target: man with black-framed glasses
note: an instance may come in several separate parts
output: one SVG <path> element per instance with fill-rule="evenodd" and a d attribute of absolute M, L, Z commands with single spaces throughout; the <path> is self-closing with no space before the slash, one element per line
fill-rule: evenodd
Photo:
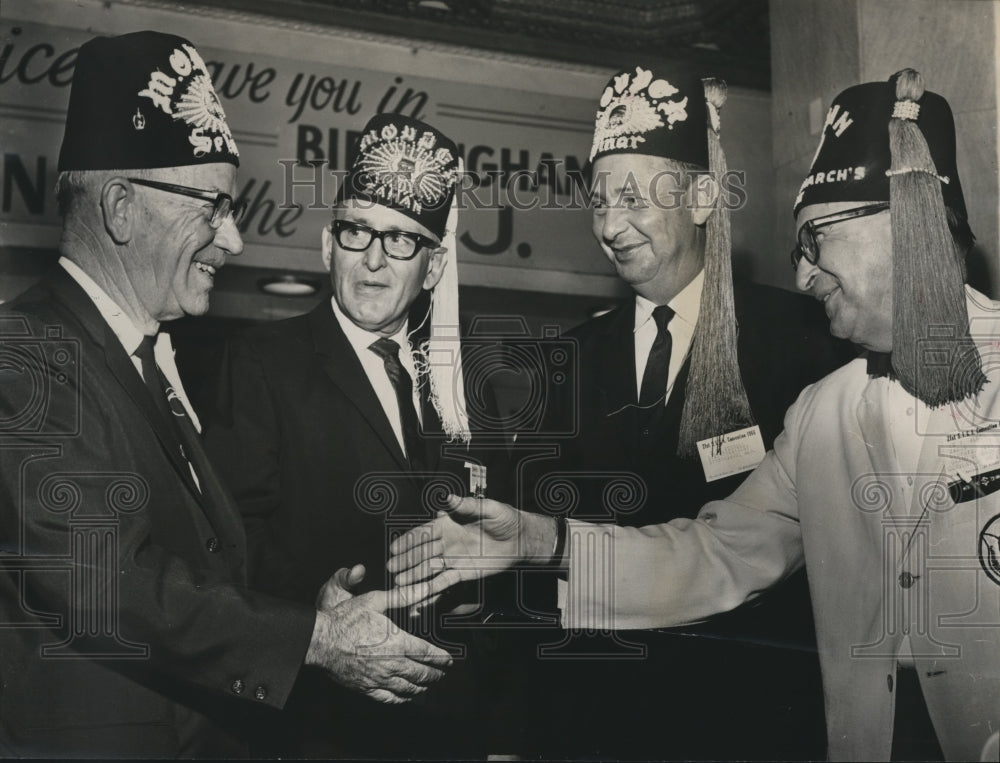
<path fill-rule="evenodd" d="M 484 484 L 490 495 L 501 495 L 502 432 L 490 437 L 499 420 L 489 388 L 464 396 L 459 338 L 455 220 L 450 221 L 458 175 L 458 149 L 454 142 L 431 125 L 400 115 L 381 115 L 369 120 L 337 199 L 331 223 L 322 232 L 322 261 L 330 273 L 332 294 L 306 315 L 255 327 L 230 341 L 206 440 L 239 504 L 249 539 L 251 582 L 260 589 L 306 603 L 313 600 L 339 558 L 348 557 L 365 565 L 353 580 L 355 592 L 388 588 L 384 566 L 392 527 L 412 525 L 432 516 L 445 492 L 471 490 L 468 463 L 486 466 Z M 484 690 L 465 661 L 449 672 L 448 681 L 416 708 L 382 708 L 331 685 L 322 675 L 302 676 L 290 701 L 294 710 L 261 729 L 266 752 L 287 756 L 358 757 L 467 757 L 486 753 L 482 727 Z M 468 632 L 442 628 L 438 612 L 427 612 L 419 621 L 403 623 L 427 637 L 455 644 L 468 641 Z M 372 736 L 380 728 L 396 728 L 395 733 Z M 479 406 L 485 391 L 489 408 Z"/>

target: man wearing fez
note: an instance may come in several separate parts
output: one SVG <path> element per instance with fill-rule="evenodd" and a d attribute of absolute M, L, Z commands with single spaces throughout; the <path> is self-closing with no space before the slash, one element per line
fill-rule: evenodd
<path fill-rule="evenodd" d="M 535 462 L 536 493 L 543 499 L 552 473 L 573 483 L 581 498 L 568 516 L 634 526 L 694 517 L 704 502 L 730 494 L 762 457 L 780 431 L 782 416 L 801 389 L 854 356 L 849 346 L 831 341 L 818 305 L 801 296 L 745 282 L 732 283 L 726 158 L 719 140 L 720 112 L 726 98 L 725 82 L 637 67 L 615 74 L 601 95 L 590 156 L 594 238 L 635 296 L 626 304 L 569 332 L 579 346 L 579 378 L 553 387 L 548 401 L 562 423 L 551 431 L 578 431 L 575 437 L 561 442 L 558 460 Z M 823 747 L 821 695 L 805 575 L 801 572 L 771 596 L 721 621 L 671 632 L 620 634 L 620 640 L 645 647 L 646 659 L 624 659 L 628 649 L 608 643 L 605 660 L 566 663 L 549 704 L 563 705 L 586 732 L 574 735 L 575 753 L 636 757 L 811 757 Z M 698 442 L 740 432 L 756 457 L 736 463 L 711 451 L 698 452 Z M 740 708 L 730 735 L 712 733 L 717 720 L 703 711 L 707 702 Z M 667 679 L 675 688 L 663 705 L 634 690 L 638 682 Z M 634 503 L 614 507 L 607 497 L 610 482 L 632 480 Z M 670 723 L 671 748 L 662 747 L 662 723 Z M 719 691 L 731 682 L 742 685 L 738 692 Z"/>
<path fill-rule="evenodd" d="M 824 303 L 833 333 L 862 345 L 868 353 L 806 389 L 786 414 L 784 431 L 759 467 L 729 498 L 706 505 L 696 518 L 637 528 L 566 522 L 516 512 L 496 502 L 453 501 L 456 511 L 482 520 L 461 526 L 447 518 L 435 523 L 436 542 L 419 545 L 391 565 L 395 571 L 427 558 L 426 568 L 456 567 L 442 582 L 476 575 L 487 562 L 447 558 L 458 534 L 489 540 L 488 553 L 561 565 L 568 572 L 570 592 L 562 612 L 564 624 L 619 628 L 669 626 L 698 621 L 747 601 L 805 565 L 808 570 L 824 685 L 830 760 L 997 760 L 1000 711 L 1000 493 L 996 492 L 1000 467 L 1000 372 L 992 361 L 1000 334 L 1000 306 L 964 283 L 964 260 L 972 242 L 956 162 L 954 121 L 945 98 L 925 90 L 919 73 L 907 68 L 889 80 L 850 87 L 834 99 L 812 167 L 795 202 L 799 243 L 793 255 L 799 287 Z M 613 563 L 580 552 L 591 542 L 607 542 L 614 547 Z M 614 582 L 613 600 L 580 585 L 587 577 Z M 519 537 L 524 551 L 516 554 L 504 537 Z M 416 533 L 398 544 L 401 551 L 420 537 Z"/>
<path fill-rule="evenodd" d="M 385 563 L 392 532 L 410 528 L 432 518 L 449 492 L 470 493 L 470 469 L 491 460 L 487 428 L 497 412 L 477 407 L 478 396 L 466 399 L 459 345 L 455 194 L 460 159 L 455 143 L 434 127 L 404 115 L 375 115 L 364 128 L 348 174 L 338 192 L 331 224 L 322 231 L 322 255 L 334 293 L 304 316 L 256 326 L 230 342 L 205 440 L 238 501 L 250 543 L 250 575 L 253 586 L 304 603 L 311 602 L 344 555 L 364 564 L 351 574 L 357 590 L 386 587 Z M 303 675 L 290 703 L 297 709 L 279 719 L 284 730 L 267 729 L 275 752 L 309 756 L 466 756 L 477 743 L 470 717 L 477 694 L 464 659 L 437 691 L 410 708 L 388 709 L 347 696 L 319 676 Z M 441 621 L 430 611 L 414 626 L 435 630 L 437 638 L 457 645 L 464 631 L 440 632 Z M 372 735 L 394 719 L 409 724 L 410 733 Z M 495 496 L 498 473 L 488 468 L 477 481 Z"/>
<path fill-rule="evenodd" d="M 164 322 L 206 312 L 216 270 L 244 247 L 236 225 L 241 211 L 233 202 L 238 151 L 201 58 L 191 43 L 175 35 L 141 32 L 89 41 L 79 51 L 60 156 L 58 195 L 64 218 L 59 264 L 49 276 L 0 310 L 0 446 L 0 550 L 4 551 L 0 585 L 0 748 L 12 755 L 161 757 L 247 754 L 247 748 L 229 724 L 234 714 L 283 705 L 303 664 L 316 666 L 344 685 L 385 702 L 403 701 L 422 691 L 450 660 L 444 651 L 392 627 L 385 592 L 350 597 L 346 568 L 324 590 L 323 608 L 268 596 L 247 588 L 246 540 L 236 506 L 199 442 L 198 420 L 187 402 Z"/>

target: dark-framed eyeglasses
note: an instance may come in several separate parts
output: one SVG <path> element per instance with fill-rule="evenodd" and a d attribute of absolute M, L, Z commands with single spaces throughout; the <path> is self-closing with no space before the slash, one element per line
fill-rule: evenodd
<path fill-rule="evenodd" d="M 433 248 L 438 246 L 437 242 L 417 233 L 395 230 L 381 231 L 362 224 L 345 220 L 333 220 L 332 229 L 337 242 L 342 249 L 358 252 L 367 250 L 373 241 L 378 238 L 385 254 L 391 258 L 401 260 L 412 260 L 422 247 Z"/>
<path fill-rule="evenodd" d="M 828 215 L 815 218 L 806 222 L 797 232 L 797 244 L 791 253 L 791 263 L 793 270 L 797 269 L 800 260 L 804 258 L 808 262 L 814 266 L 818 263 L 820 255 L 820 246 L 816 236 L 818 229 L 849 220 L 872 215 L 882 212 L 890 208 L 889 202 L 879 202 L 872 204 L 848 209 Z"/>
<path fill-rule="evenodd" d="M 218 230 L 228 217 L 232 217 L 234 223 L 238 228 L 247 210 L 247 203 L 243 200 L 234 201 L 230 195 L 225 193 L 203 190 L 175 184 L 136 178 L 126 178 L 132 183 L 167 192 L 202 200 L 212 204 L 213 208 L 209 223 L 212 229 Z"/>

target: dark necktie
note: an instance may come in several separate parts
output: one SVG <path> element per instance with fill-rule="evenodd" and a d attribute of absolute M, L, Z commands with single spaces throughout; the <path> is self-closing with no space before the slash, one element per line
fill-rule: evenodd
<path fill-rule="evenodd" d="M 423 445 L 420 435 L 419 421 L 413 402 L 413 390 L 411 378 L 400 362 L 399 357 L 400 346 L 397 342 L 386 338 L 381 338 L 368 347 L 383 359 L 385 369 L 394 389 L 399 410 L 405 449 L 411 469 L 418 471 L 424 468 Z"/>
<path fill-rule="evenodd" d="M 145 336 L 133 354 L 140 360 L 143 380 L 155 406 L 177 441 L 182 459 L 192 465 L 198 477 L 199 487 L 203 490 L 204 461 L 205 457 L 197 431 L 188 416 L 182 402 L 173 389 L 166 381 L 155 362 L 154 353 L 155 338 L 151 336 Z"/>
<path fill-rule="evenodd" d="M 665 305 L 656 307 L 653 311 L 652 316 L 657 326 L 657 334 L 650 351 L 645 368 L 640 389 L 639 402 L 640 407 L 647 409 L 646 414 L 651 417 L 662 407 L 668 383 L 669 366 L 672 344 L 671 336 L 668 330 L 668 325 L 674 314 L 671 308 Z"/>

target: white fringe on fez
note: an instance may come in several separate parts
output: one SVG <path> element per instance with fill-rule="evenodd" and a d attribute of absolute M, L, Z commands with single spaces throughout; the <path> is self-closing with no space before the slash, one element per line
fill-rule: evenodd
<path fill-rule="evenodd" d="M 720 127 L 719 112 L 727 97 L 727 87 L 725 81 L 711 78 L 703 80 L 710 116 L 708 134 L 709 170 L 721 189 L 713 212 L 707 221 L 704 284 L 697 326 L 693 342 L 678 444 L 678 456 L 697 458 L 696 442 L 754 425 L 754 420 L 742 381 L 737 359 L 737 342 L 738 330 L 735 315 L 731 258 L 731 238 L 730 215 L 722 196 L 722 183 L 728 170 L 726 158 L 718 134 Z"/>
<path fill-rule="evenodd" d="M 895 110 L 888 126 L 892 164 L 890 171 L 890 206 L 893 247 L 893 343 L 891 357 L 893 371 L 905 389 L 930 406 L 938 406 L 977 394 L 986 382 L 981 359 L 968 331 L 969 323 L 961 263 L 947 221 L 941 183 L 926 141 L 915 120 L 919 110 L 906 106 Z M 904 69 L 897 75 L 896 96 L 898 101 L 915 104 L 925 94 L 921 75 L 913 69 Z M 950 360 L 946 365 L 940 362 L 942 354 Z"/>
<path fill-rule="evenodd" d="M 459 301 L 457 263 L 457 242 L 458 196 L 457 191 L 450 210 L 442 245 L 446 249 L 443 275 L 431 295 L 430 335 L 422 349 L 427 361 L 427 374 L 430 381 L 430 399 L 440 418 L 444 431 L 450 442 L 457 440 L 467 444 L 471 438 L 467 409 L 460 346 Z M 458 159 L 458 177 L 460 182 L 463 175 L 463 161 Z"/>

